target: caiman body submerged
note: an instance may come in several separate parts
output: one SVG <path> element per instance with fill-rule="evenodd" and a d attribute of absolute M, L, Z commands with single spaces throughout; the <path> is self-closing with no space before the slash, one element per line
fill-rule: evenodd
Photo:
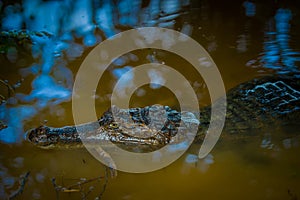
<path fill-rule="evenodd" d="M 189 126 L 198 126 L 198 131 L 194 140 L 196 142 L 201 142 L 209 125 L 210 120 L 210 106 L 201 109 L 200 120 L 198 120 L 195 113 L 191 112 L 179 112 L 167 106 L 154 105 L 141 108 L 120 109 L 114 106 L 103 114 L 97 122 L 93 122 L 78 126 L 68 126 L 59 128 L 55 128 L 44 126 L 29 130 L 27 134 L 28 141 L 41 148 L 74 148 L 82 147 L 82 138 L 87 141 L 96 144 L 109 141 L 133 151 L 152 151 L 170 143 L 176 143 L 175 136 L 180 133 L 180 140 L 183 141 L 185 136 L 189 133 Z M 227 92 L 227 108 L 224 132 L 231 135 L 247 135 L 254 129 L 258 129 L 267 126 L 278 126 L 292 124 L 297 124 L 300 118 L 300 79 L 294 77 L 276 76 L 269 76 L 257 78 L 239 85 Z M 158 117 L 165 114 L 167 120 L 161 125 L 157 122 L 153 123 Z M 112 113 L 119 113 L 120 119 L 115 120 Z M 126 118 L 126 112 L 130 116 Z M 149 113 L 152 113 L 151 117 Z"/>

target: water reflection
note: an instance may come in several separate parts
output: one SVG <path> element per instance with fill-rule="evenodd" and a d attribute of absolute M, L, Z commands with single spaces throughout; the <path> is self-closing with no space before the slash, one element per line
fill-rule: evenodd
<path fill-rule="evenodd" d="M 245 15 L 249 17 L 251 17 L 255 16 L 256 12 L 256 7 L 255 3 L 249 1 L 245 1 L 243 4 L 243 5 L 245 9 Z"/>
<path fill-rule="evenodd" d="M 44 31 L 45 34 L 30 35 L 33 44 L 31 53 L 35 61 L 32 65 L 19 70 L 20 75 L 24 78 L 34 75 L 35 77 L 31 84 L 32 89 L 30 93 L 18 93 L 1 106 L 2 114 L 0 120 L 6 121 L 9 128 L 2 131 L 0 139 L 2 142 L 13 143 L 21 140 L 23 131 L 23 123 L 27 120 L 31 119 L 44 108 L 62 103 L 70 100 L 74 74 L 67 66 L 69 62 L 75 60 L 83 54 L 87 48 L 95 46 L 105 38 L 112 36 L 121 31 L 119 27 L 126 27 L 151 26 L 155 25 L 159 26 L 172 28 L 183 7 L 188 5 L 188 2 L 184 2 L 177 0 L 173 0 L 169 2 L 164 1 L 152 0 L 146 4 L 141 1 L 135 1 L 123 0 L 116 3 L 112 1 L 97 2 L 92 0 L 88 1 L 58 1 L 24 0 L 21 5 L 18 3 L 4 6 L 1 26 L 2 30 L 10 30 L 26 28 L 27 30 Z M 10 61 L 15 63 L 18 58 L 17 48 L 7 52 L 7 56 Z M 113 74 L 118 78 L 128 67 L 113 70 Z M 124 67 L 124 63 L 129 62 L 122 58 L 117 59 L 114 63 L 117 66 Z M 185 34 L 191 34 L 191 28 L 187 23 L 183 29 Z M 134 77 L 128 77 L 127 79 L 127 87 Z M 129 60 L 137 60 L 134 55 L 130 55 Z M 157 78 L 157 75 L 149 72 L 152 78 Z M 10 108 L 13 103 L 14 108 Z"/>
<path fill-rule="evenodd" d="M 157 26 L 177 29 L 186 34 L 192 35 L 195 27 L 191 23 L 186 16 L 191 11 L 190 2 L 177 0 L 167 1 L 152 0 L 147 2 L 123 0 L 118 2 L 110 1 L 97 2 L 93 1 L 58 1 L 24 0 L 21 5 L 19 3 L 3 6 L 2 25 L 2 30 L 21 29 L 44 31 L 37 35 L 33 33 L 30 37 L 33 43 L 31 54 L 35 60 L 31 65 L 19 70 L 20 77 L 26 78 L 32 75 L 36 78 L 31 81 L 31 91 L 26 93 L 19 92 L 13 97 L 8 100 L 6 104 L 1 105 L 2 114 L 0 119 L 8 124 L 10 128 L 1 131 L 0 140 L 4 142 L 18 142 L 22 137 L 24 121 L 29 120 L 46 107 L 57 105 L 70 100 L 74 74 L 69 63 L 80 57 L 88 50 L 106 38 L 126 29 L 142 26 Z M 296 65 L 300 58 L 299 52 L 294 51 L 291 47 L 290 25 L 293 19 L 293 14 L 290 8 L 278 8 L 273 16 L 265 24 L 263 51 L 258 59 L 258 63 L 248 62 L 250 66 L 258 65 L 264 68 L 274 69 L 279 73 L 289 73 L 300 71 Z M 251 38 L 253 34 L 250 28 L 255 17 L 259 14 L 257 10 L 258 4 L 250 1 L 245 1 L 240 3 L 247 18 L 243 33 L 236 38 L 237 51 L 241 53 L 247 53 L 250 49 Z M 136 62 L 140 59 L 132 53 L 114 60 L 113 65 L 117 67 L 111 71 L 117 80 L 123 74 L 133 67 L 127 63 Z M 208 22 L 210 17 L 211 5 L 205 1 L 199 6 L 199 10 L 203 25 L 209 26 Z M 119 92 L 122 97 L 123 89 L 134 87 L 134 75 L 128 75 L 123 84 L 124 88 Z M 164 61 L 158 58 L 155 51 L 150 51 L 146 57 L 150 63 L 164 63 Z M 164 83 L 164 79 L 157 71 L 149 71 L 148 74 L 151 80 Z M 7 52 L 7 58 L 14 63 L 19 59 L 16 52 L 18 49 L 14 48 Z M 211 52 L 217 49 L 218 38 L 213 36 L 207 48 Z M 151 84 L 149 88 L 156 89 L 161 85 Z M 141 90 L 137 90 L 139 96 L 146 94 Z M 21 113 L 18 117 L 10 118 L 16 113 Z M 165 38 L 167 46 L 169 39 Z M 12 104 L 15 108 L 10 108 Z"/>
<path fill-rule="evenodd" d="M 299 27 L 297 8 L 279 6 L 280 1 L 272 1 L 272 4 L 249 0 L 234 1 L 233 5 L 225 1 L 153 0 L 145 1 L 139 0 L 101 1 L 89 0 L 85 1 L 77 0 L 52 1 L 36 0 L 24 0 L 19 3 L 0 1 L 2 30 L 24 29 L 40 31 L 38 35 L 32 34 L 31 63 L 19 66 L 23 58 L 17 47 L 11 47 L 1 59 L 1 79 L 8 79 L 9 83 L 14 83 L 19 79 L 24 78 L 24 84 L 4 103 L 0 105 L 0 120 L 9 127 L 0 131 L 0 142 L 9 144 L 21 142 L 24 136 L 24 128 L 31 120 L 35 127 L 45 117 L 55 116 L 56 122 L 65 125 L 65 113 L 69 113 L 61 103 L 70 101 L 73 79 L 82 59 L 92 47 L 109 37 L 124 30 L 142 26 L 155 26 L 172 28 L 195 38 L 211 53 L 222 73 L 226 84 L 233 86 L 244 80 L 260 75 L 259 69 L 271 69 L 278 73 L 299 72 L 298 64 L 300 56 L 298 50 L 293 48 L 299 33 L 292 25 Z M 273 197 L 279 199 L 288 199 L 291 192 L 295 200 L 299 195 L 299 145 L 299 138 L 279 138 L 272 132 L 272 138 L 267 134 L 247 147 L 244 143 L 240 145 L 231 144 L 228 150 L 217 150 L 201 161 L 193 151 L 185 155 L 184 159 L 168 168 L 145 176 L 134 176 L 121 173 L 117 183 L 108 188 L 106 199 L 136 198 L 179 199 L 201 197 L 205 199 L 255 199 L 263 199 L 266 192 L 272 190 Z M 22 146 L 1 144 L 2 150 L 0 166 L 0 199 L 6 199 L 8 193 L 18 186 L 19 176 L 29 169 L 33 169 L 30 180 L 23 195 L 27 199 L 55 199 L 54 189 L 49 180 L 63 172 L 69 177 L 80 176 L 85 172 L 90 176 L 98 176 L 99 164 L 86 153 L 54 151 L 40 151 Z M 132 68 L 134 63 L 140 64 L 141 58 L 132 52 L 115 60 L 110 71 L 112 79 L 118 79 Z M 154 63 L 165 63 L 164 52 L 150 51 L 143 56 L 144 60 Z M 134 87 L 134 74 L 127 74 L 119 94 L 128 88 Z M 242 68 L 247 60 L 256 56 L 255 62 L 249 61 L 248 65 L 253 68 L 259 66 L 258 70 L 250 74 L 249 70 Z M 155 71 L 149 71 L 150 80 L 158 80 L 163 84 L 164 78 Z M 140 87 L 136 92 L 136 96 L 146 96 L 147 90 Z M 183 143 L 172 146 L 170 150 L 177 150 L 187 146 Z M 193 83 L 200 90 L 206 87 L 200 80 Z M 241 159 L 236 152 L 240 152 L 247 161 Z M 156 90 L 161 85 L 151 85 Z M 153 159 L 161 159 L 159 154 Z M 101 97 L 109 99 L 110 95 Z M 53 189 L 50 193 L 49 188 Z"/>
<path fill-rule="evenodd" d="M 264 39 L 263 46 L 263 51 L 260 56 L 258 60 L 259 63 L 254 63 L 262 67 L 267 68 L 275 70 L 279 74 L 291 74 L 297 72 L 299 73 L 299 68 L 297 65 L 300 60 L 300 52 L 296 51 L 289 46 L 294 41 L 291 38 L 290 31 L 292 20 L 293 14 L 291 10 L 287 8 L 280 8 L 276 10 L 275 15 L 265 23 Z M 247 62 L 251 66 L 253 61 Z"/>
<path fill-rule="evenodd" d="M 209 154 L 204 158 L 200 160 L 199 161 L 198 155 L 192 154 L 187 154 L 185 158 L 185 166 L 182 170 L 183 173 L 187 173 L 188 168 L 192 168 L 192 167 L 196 166 L 199 171 L 203 173 L 207 172 L 207 171 L 212 164 L 214 164 L 214 156 L 211 154 Z"/>

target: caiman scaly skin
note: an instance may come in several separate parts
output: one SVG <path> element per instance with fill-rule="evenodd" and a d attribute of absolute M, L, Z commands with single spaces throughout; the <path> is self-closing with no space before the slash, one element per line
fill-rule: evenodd
<path fill-rule="evenodd" d="M 179 112 L 167 106 L 154 105 L 143 108 L 120 109 L 114 106 L 103 114 L 98 121 L 78 126 L 77 129 L 73 126 L 68 126 L 60 128 L 55 128 L 44 126 L 33 129 L 27 132 L 28 141 L 41 148 L 62 148 L 79 147 L 83 146 L 77 130 L 88 140 L 95 144 L 100 144 L 101 141 L 110 141 L 129 149 L 137 146 L 145 151 L 152 151 L 170 143 L 174 143 L 178 142 L 173 139 L 176 134 L 181 134 L 180 138 L 184 138 L 189 126 L 199 126 L 198 132 L 195 138 L 194 142 L 201 142 L 209 125 L 210 119 L 210 106 L 200 109 L 200 124 L 194 112 Z M 271 76 L 257 78 L 239 85 L 227 92 L 227 105 L 226 120 L 224 128 L 225 135 L 244 135 L 251 134 L 251 129 L 259 129 L 268 126 L 280 126 L 284 124 L 297 124 L 300 119 L 300 79 L 292 77 L 278 76 Z M 165 115 L 167 119 L 163 125 L 155 119 Z M 115 120 L 112 115 L 112 111 L 120 116 L 118 120 Z M 126 113 L 129 113 L 129 118 L 126 117 Z M 214 103 L 218 104 L 218 101 Z"/>
<path fill-rule="evenodd" d="M 82 145 L 80 138 L 84 137 L 86 141 L 93 143 L 100 144 L 101 141 L 108 141 L 125 146 L 143 145 L 147 148 L 158 148 L 169 143 L 172 136 L 177 135 L 177 127 L 179 127 L 180 123 L 181 114 L 175 110 L 173 110 L 167 106 L 155 105 L 142 108 L 132 108 L 128 110 L 126 109 L 120 109 L 114 106 L 106 112 L 103 115 L 98 121 L 77 126 L 67 126 L 60 128 L 54 128 L 46 126 L 41 126 L 35 129 L 27 131 L 27 137 L 30 142 L 42 148 L 72 148 L 81 147 Z M 161 122 L 159 120 L 155 122 L 155 119 L 160 118 L 156 115 L 166 115 L 166 121 L 163 127 L 159 127 Z M 117 113 L 115 114 L 121 118 L 119 120 L 115 120 L 112 113 Z M 192 118 L 196 117 L 191 113 Z M 125 115 L 128 113 L 129 118 Z M 151 122 L 152 127 L 149 126 Z"/>
<path fill-rule="evenodd" d="M 76 148 L 84 146 L 80 138 L 84 138 L 91 143 L 98 144 L 102 141 L 110 141 L 125 148 L 133 149 L 137 146 L 144 151 L 151 151 L 161 147 L 167 144 L 176 142 L 174 136 L 179 134 L 181 139 L 184 139 L 189 130 L 189 126 L 199 126 L 198 132 L 195 138 L 194 142 L 202 142 L 210 122 L 210 106 L 200 109 L 200 123 L 196 117 L 197 113 L 189 112 L 179 112 L 167 106 L 154 105 L 143 108 L 132 108 L 127 110 L 114 107 L 105 112 L 101 118 L 96 122 L 87 123 L 76 127 L 72 126 L 68 126 L 57 128 L 43 126 L 27 131 L 27 140 L 38 147 L 45 148 Z M 226 119 L 224 131 L 230 137 L 239 135 L 252 134 L 251 129 L 259 129 L 268 126 L 280 126 L 283 124 L 298 124 L 300 117 L 300 79 L 293 76 L 271 76 L 257 78 L 239 85 L 227 92 L 227 106 Z M 33 45 L 40 40 L 54 38 L 50 33 L 24 30 L 0 31 L 0 55 L 4 55 L 13 50 L 17 50 L 19 54 L 30 53 Z M 126 116 L 123 113 L 129 113 L 131 117 L 125 117 L 116 121 L 112 116 L 112 110 L 116 113 Z M 154 121 L 161 116 L 166 116 L 167 119 L 162 126 L 160 120 Z M 0 124 L 0 130 L 6 127 Z M 219 105 L 217 100 L 214 105 Z M 219 115 L 215 116 L 218 120 Z M 149 110 L 152 115 L 149 115 Z"/>

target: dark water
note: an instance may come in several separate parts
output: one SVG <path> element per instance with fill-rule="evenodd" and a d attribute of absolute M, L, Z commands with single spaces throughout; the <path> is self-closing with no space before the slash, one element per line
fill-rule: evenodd
<path fill-rule="evenodd" d="M 0 121 L 8 127 L 0 131 L 1 150 L 0 159 L 0 198 L 5 199 L 18 189 L 20 176 L 30 171 L 24 190 L 18 199 L 53 199 L 58 198 L 51 180 L 55 176 L 57 184 L 65 186 L 75 184 L 83 178 L 89 179 L 103 176 L 100 180 L 89 183 L 74 191 L 59 192 L 59 199 L 84 199 L 82 194 L 88 194 L 87 199 L 94 199 L 102 190 L 105 183 L 105 167 L 90 155 L 85 149 L 67 150 L 45 150 L 39 149 L 24 141 L 26 129 L 42 125 L 47 119 L 47 125 L 57 127 L 73 124 L 71 96 L 73 83 L 77 72 L 84 59 L 95 46 L 107 38 L 125 30 L 146 26 L 170 28 L 186 34 L 202 45 L 214 60 L 222 76 L 226 90 L 255 77 L 273 74 L 299 75 L 300 49 L 300 6 L 298 2 L 290 1 L 178 1 L 93 1 L 37 1 L 0 2 L 1 14 L 1 29 L 5 31 L 25 29 L 33 31 L 45 31 L 53 36 L 32 36 L 34 44 L 29 50 L 13 47 L 6 49 L 1 48 L 1 75 L 0 94 L 4 101 L 0 106 Z M 270 199 L 300 199 L 300 180 L 299 139 L 285 137 L 284 141 L 281 136 L 289 132 L 296 133 L 300 131 L 297 127 L 271 129 L 267 124 L 264 129 L 258 131 L 259 138 L 243 140 L 220 142 L 205 159 L 198 160 L 196 156 L 199 146 L 194 145 L 178 160 L 169 166 L 158 171 L 144 174 L 134 174 L 118 172 L 118 177 L 109 178 L 102 199 Z M 114 62 L 100 79 L 95 98 L 98 116 L 108 109 L 113 88 L 119 78 L 130 69 L 142 64 L 152 62 L 165 63 L 185 75 L 194 88 L 201 106 L 210 104 L 209 94 L 202 78 L 187 61 L 170 52 L 153 49 L 144 49 L 127 53 Z M 172 92 L 164 87 L 152 85 L 146 85 L 136 90 L 130 100 L 130 107 L 143 106 L 156 103 L 177 107 L 178 102 Z M 134 80 L 128 77 L 123 90 L 134 87 Z M 154 79 L 164 79 L 164 77 L 156 75 Z M 90 185 L 94 188 L 89 194 Z"/>

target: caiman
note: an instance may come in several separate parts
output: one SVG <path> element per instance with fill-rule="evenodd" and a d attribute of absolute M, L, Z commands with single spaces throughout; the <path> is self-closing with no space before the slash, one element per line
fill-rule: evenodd
<path fill-rule="evenodd" d="M 76 126 L 67 126 L 59 128 L 48 127 L 44 125 L 27 131 L 27 140 L 38 147 L 49 149 L 50 148 L 60 148 L 83 147 L 81 139 L 83 136 L 92 143 L 97 144 L 103 141 L 110 141 L 132 151 L 152 151 L 168 144 L 177 142 L 174 138 L 181 139 L 188 135 L 190 126 L 198 126 L 198 131 L 193 142 L 202 142 L 210 123 L 211 106 L 200 108 L 200 120 L 197 119 L 197 113 L 189 112 L 179 112 L 167 106 L 153 105 L 142 108 L 120 109 L 114 106 L 104 113 L 98 121 Z M 223 131 L 230 137 L 238 137 L 246 134 L 251 135 L 253 130 L 259 130 L 265 127 L 298 124 L 300 119 L 300 78 L 296 76 L 279 76 L 275 76 L 259 77 L 239 85 L 235 87 L 227 92 L 227 108 L 225 125 Z M 0 34 L 0 52 L 3 56 L 8 52 L 10 48 L 17 48 L 18 51 L 27 52 L 36 41 L 42 38 L 52 38 L 51 34 L 44 32 L 36 32 L 24 30 L 17 31 L 2 31 Z M 166 119 L 163 124 L 158 120 L 161 115 L 165 115 Z M 112 116 L 112 111 L 122 117 L 117 120 Z M 121 118 L 128 112 L 130 117 Z"/>
<path fill-rule="evenodd" d="M 78 131 L 95 144 L 105 141 L 110 141 L 130 151 L 152 151 L 162 147 L 167 144 L 176 143 L 174 139 L 177 134 L 180 134 L 181 142 L 186 133 L 188 135 L 189 126 L 198 126 L 198 131 L 193 142 L 202 142 L 211 119 L 210 114 L 211 106 L 200 108 L 200 120 L 197 119 L 195 113 L 191 112 L 179 112 L 167 106 L 155 105 L 140 108 L 120 109 L 114 106 L 104 113 L 98 121 L 76 126 L 68 126 L 57 128 L 43 126 L 27 131 L 27 139 L 33 144 L 42 148 L 60 148 L 83 147 Z M 252 130 L 258 130 L 268 126 L 278 126 L 296 124 L 300 121 L 300 79 L 295 77 L 286 76 L 268 76 L 257 78 L 239 85 L 233 88 L 227 92 L 227 108 L 225 125 L 223 131 L 230 137 L 234 137 L 247 134 L 252 134 Z M 161 126 L 157 119 L 165 113 L 166 119 Z M 112 113 L 118 113 L 118 119 L 115 120 Z M 123 117 L 127 113 L 129 113 L 129 118 Z"/>

